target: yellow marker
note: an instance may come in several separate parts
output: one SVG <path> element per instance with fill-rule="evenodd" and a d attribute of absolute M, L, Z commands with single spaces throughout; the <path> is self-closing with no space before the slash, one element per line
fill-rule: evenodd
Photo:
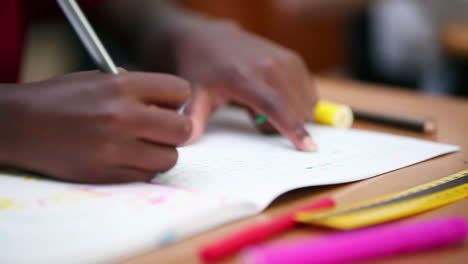
<path fill-rule="evenodd" d="M 321 213 L 310 213 L 304 212 L 297 214 L 296 219 L 299 222 L 313 224 L 346 230 L 368 226 L 393 220 L 415 214 L 447 204 L 468 197 L 468 169 L 429 183 L 414 187 L 404 191 L 387 195 L 382 197 L 353 204 L 348 206 L 344 206 Z"/>
<path fill-rule="evenodd" d="M 349 106 L 328 101 L 324 100 L 320 100 L 317 104 L 314 110 L 314 114 L 315 120 L 318 123 L 335 127 L 342 128 L 348 128 L 352 126 L 353 120 L 353 114 L 351 109 Z"/>
<path fill-rule="evenodd" d="M 349 106 L 328 101 L 324 100 L 320 100 L 317 104 L 314 109 L 314 117 L 316 122 L 325 125 L 341 128 L 348 128 L 352 126 L 353 120 L 353 114 L 351 109 Z M 256 124 L 260 125 L 268 121 L 267 117 L 261 115 L 257 115 Z"/>

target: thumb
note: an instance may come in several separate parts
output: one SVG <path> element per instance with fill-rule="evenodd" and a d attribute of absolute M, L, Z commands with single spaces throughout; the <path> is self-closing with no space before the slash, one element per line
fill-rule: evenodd
<path fill-rule="evenodd" d="M 215 108 L 211 99 L 210 95 L 207 90 L 203 89 L 195 89 L 194 93 L 185 107 L 183 111 L 192 121 L 192 133 L 188 141 L 183 145 L 189 145 L 195 143 L 203 134 L 207 123 L 209 118 L 214 112 Z"/>

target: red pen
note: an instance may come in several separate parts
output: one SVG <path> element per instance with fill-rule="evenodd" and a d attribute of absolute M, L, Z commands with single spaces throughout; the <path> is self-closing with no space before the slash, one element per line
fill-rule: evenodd
<path fill-rule="evenodd" d="M 213 242 L 206 245 L 202 246 L 199 252 L 199 256 L 203 261 L 208 262 L 217 261 L 236 253 L 246 247 L 263 241 L 275 235 L 293 228 L 298 223 L 294 220 L 294 216 L 300 211 L 316 211 L 330 208 L 335 206 L 335 201 L 331 198 L 325 198 L 309 205 L 295 210 L 287 214 L 263 223 L 258 224 L 247 228 L 218 241 Z"/>

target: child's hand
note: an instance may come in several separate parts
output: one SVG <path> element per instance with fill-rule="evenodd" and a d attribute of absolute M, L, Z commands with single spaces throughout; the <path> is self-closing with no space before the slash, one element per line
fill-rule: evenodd
<path fill-rule="evenodd" d="M 102 183 L 150 180 L 156 172 L 166 171 L 175 165 L 177 158 L 176 146 L 183 143 L 189 138 L 191 131 L 191 122 L 189 118 L 177 113 L 177 109 L 187 100 L 190 94 L 189 84 L 183 80 L 169 75 L 157 74 L 122 72 L 117 76 L 98 72 L 82 72 L 62 76 L 41 82 L 0 88 L 0 163 L 35 171 L 61 179 L 82 182 Z"/>
<path fill-rule="evenodd" d="M 304 128 L 304 123 L 313 119 L 312 110 L 317 100 L 316 90 L 310 86 L 310 77 L 306 67 L 300 57 L 291 51 L 248 33 L 233 24 L 223 23 L 200 22 L 200 24 L 194 23 L 189 24 L 185 30 L 180 30 L 176 35 L 176 46 L 180 75 L 190 81 L 194 90 L 192 100 L 186 108 L 186 113 L 192 117 L 193 123 L 193 132 L 190 142 L 199 138 L 202 134 L 208 118 L 218 108 L 231 101 L 246 105 L 255 119 L 255 112 L 266 116 L 271 124 L 262 126 L 264 132 L 271 132 L 272 126 L 281 133 L 290 139 L 298 149 L 305 151 L 315 150 L 316 146 Z"/>

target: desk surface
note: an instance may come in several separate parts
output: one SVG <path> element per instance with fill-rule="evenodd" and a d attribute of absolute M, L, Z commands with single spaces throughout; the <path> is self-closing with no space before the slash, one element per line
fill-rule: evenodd
<path fill-rule="evenodd" d="M 428 135 L 362 122 L 355 122 L 353 127 L 358 128 L 391 133 L 446 143 L 455 144 L 461 146 L 461 151 L 440 157 L 405 168 L 355 183 L 343 184 L 331 186 L 306 188 L 287 193 L 276 200 L 267 210 L 260 214 L 213 230 L 128 260 L 126 264 L 167 263 L 200 263 L 196 257 L 198 246 L 256 222 L 280 214 L 309 203 L 321 197 L 332 195 L 337 199 L 338 203 L 347 203 L 379 196 L 383 194 L 401 190 L 440 178 L 462 170 L 468 168 L 468 100 L 455 98 L 429 96 L 398 89 L 390 89 L 378 86 L 360 84 L 351 82 L 325 79 L 316 79 L 321 97 L 340 102 L 364 109 L 431 117 L 437 121 L 438 131 L 432 135 Z M 378 262 L 374 261 L 367 263 L 468 263 L 468 241 L 463 245 L 411 255 L 389 258 Z M 411 219 L 450 215 L 463 215 L 468 218 L 468 199 L 463 200 L 413 217 Z M 301 227 L 273 239 L 280 240 L 315 235 L 320 232 L 310 227 Z M 235 256 L 221 263 L 241 263 Z"/>

